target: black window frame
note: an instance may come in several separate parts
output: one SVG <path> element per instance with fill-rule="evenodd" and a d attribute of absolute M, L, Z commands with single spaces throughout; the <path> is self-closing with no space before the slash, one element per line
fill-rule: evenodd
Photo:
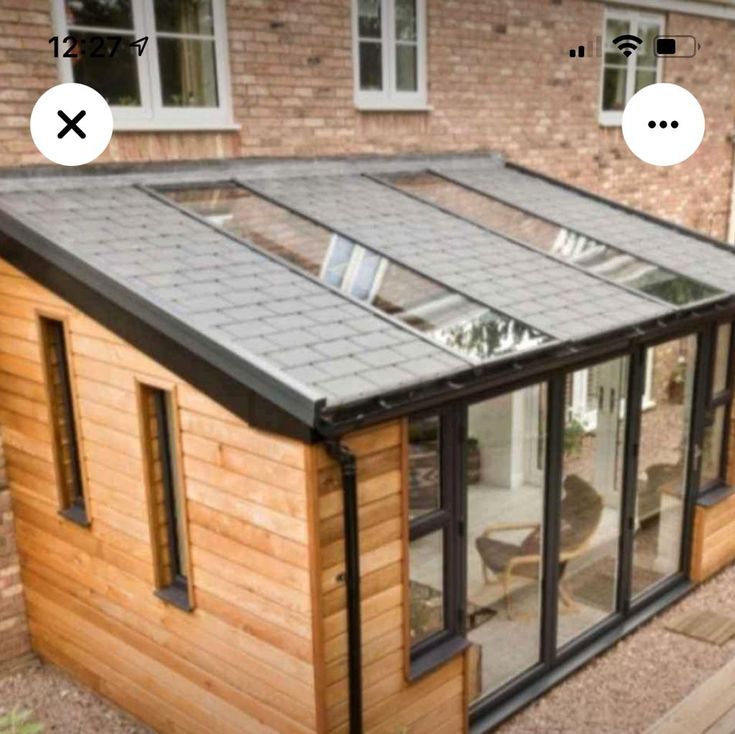
<path fill-rule="evenodd" d="M 170 560 L 170 582 L 160 585 L 155 592 L 156 596 L 186 611 L 193 611 L 190 589 L 189 569 L 181 554 L 181 542 L 188 542 L 187 537 L 181 538 L 179 532 L 181 519 L 178 515 L 177 492 L 182 505 L 183 499 L 181 483 L 181 467 L 177 467 L 178 459 L 178 451 L 173 438 L 176 422 L 174 416 L 173 395 L 170 390 L 147 384 L 140 384 L 141 406 L 145 423 L 152 420 L 155 424 L 157 442 L 160 449 L 160 456 L 156 457 L 161 465 L 161 480 L 163 495 L 164 520 L 166 525 L 166 547 Z M 154 410 L 150 415 L 147 398 L 151 398 Z M 152 437 L 145 431 L 143 435 L 144 441 Z M 153 502 L 153 497 L 149 496 L 149 502 Z M 149 452 L 151 447 L 143 447 Z M 158 546 L 154 552 L 160 553 Z"/>
<path fill-rule="evenodd" d="M 453 654 L 462 650 L 467 644 L 464 638 L 464 613 L 462 599 L 464 592 L 464 578 L 462 553 L 465 533 L 464 504 L 459 490 L 463 483 L 458 484 L 454 479 L 457 467 L 462 465 L 461 453 L 464 449 L 463 442 L 456 438 L 462 435 L 462 422 L 455 405 L 448 405 L 436 410 L 424 411 L 410 415 L 407 419 L 409 426 L 411 421 L 434 417 L 439 418 L 439 442 L 438 451 L 440 467 L 439 507 L 408 521 L 408 545 L 435 532 L 442 531 L 443 544 L 443 604 L 444 628 L 414 644 L 410 644 L 410 677 L 415 678 L 432 669 Z M 410 569 L 409 565 L 409 587 L 407 592 L 410 596 Z"/>
<path fill-rule="evenodd" d="M 706 397 L 703 411 L 702 442 L 695 450 L 695 462 L 698 473 L 698 497 L 728 486 L 727 477 L 730 428 L 734 387 L 735 371 L 733 360 L 735 345 L 735 322 L 728 320 L 720 320 L 708 325 L 704 334 L 707 356 L 705 393 Z M 705 484 L 701 484 L 701 472 L 703 468 L 704 448 L 704 439 L 707 428 L 713 424 L 718 408 L 724 408 L 724 423 L 722 441 L 720 448 L 720 463 L 717 476 Z M 730 335 L 728 347 L 725 389 L 714 393 L 714 380 L 717 363 L 718 331 L 723 326 L 730 326 Z"/>
<path fill-rule="evenodd" d="M 60 503 L 59 515 L 68 520 L 83 527 L 90 527 L 85 495 L 85 485 L 80 448 L 79 431 L 69 361 L 66 326 L 63 319 L 39 313 L 39 328 L 42 351 L 42 365 L 44 370 L 53 442 L 53 449 Z M 61 446 L 65 439 L 68 446 L 69 456 L 69 483 L 64 480 L 63 458 Z M 58 380 L 59 396 L 55 395 L 55 376 Z M 62 424 L 66 434 L 65 438 L 61 436 Z M 60 409 L 64 415 L 57 414 Z"/>

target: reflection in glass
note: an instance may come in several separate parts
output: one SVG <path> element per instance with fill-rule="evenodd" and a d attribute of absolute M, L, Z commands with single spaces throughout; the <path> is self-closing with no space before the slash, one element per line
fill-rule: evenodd
<path fill-rule="evenodd" d="M 417 41 L 417 23 L 416 0 L 396 0 L 395 10 L 396 14 L 396 86 L 398 91 L 412 92 L 418 90 L 417 63 L 418 46 Z"/>
<path fill-rule="evenodd" d="M 209 188 L 167 190 L 165 195 L 211 222 L 296 265 L 303 270 L 407 324 L 472 359 L 482 361 L 516 353 L 547 342 L 550 338 L 539 331 L 458 293 L 379 254 L 237 186 L 218 186 Z"/>
<path fill-rule="evenodd" d="M 652 407 L 643 410 L 641 419 L 636 508 L 636 526 L 633 547 L 632 592 L 636 594 L 679 570 L 683 515 L 697 345 L 696 336 L 688 336 L 655 346 L 647 351 L 646 360 L 652 360 Z"/>
<path fill-rule="evenodd" d="M 434 414 L 430 416 L 412 417 L 409 421 L 409 519 L 411 520 L 439 509 L 441 502 L 440 418 Z"/>
<path fill-rule="evenodd" d="M 546 383 L 523 389 L 469 406 L 465 461 L 467 492 L 468 551 L 467 566 L 467 635 L 470 642 L 470 698 L 474 699 L 496 688 L 538 662 L 540 654 L 542 539 L 546 450 Z"/>
<path fill-rule="evenodd" d="M 684 305 L 717 295 L 719 291 L 707 285 L 644 260 L 618 249 L 499 201 L 488 195 L 479 193 L 432 173 L 426 172 L 384 175 L 380 177 L 400 189 L 505 235 L 519 239 L 539 249 L 616 283 L 655 297 L 674 305 Z"/>
<path fill-rule="evenodd" d="M 726 409 L 726 405 L 721 405 L 712 411 L 708 417 L 704 432 L 702 451 L 702 464 L 700 486 L 704 489 L 712 487 L 722 480 L 722 457 Z"/>
<path fill-rule="evenodd" d="M 132 35 L 124 36 L 113 57 L 109 56 L 114 42 L 106 37 L 101 45 L 97 39 L 101 37 L 99 33 L 74 31 L 74 35 L 88 52 L 84 55 L 71 59 L 74 82 L 84 84 L 93 88 L 112 106 L 139 106 L 141 102 L 137 69 L 137 52 L 135 48 L 130 48 L 129 43 L 135 39 Z M 95 56 L 89 54 L 94 50 Z"/>
<path fill-rule="evenodd" d="M 93 27 L 97 29 L 133 29 L 132 0 L 80 0 L 66 0 L 66 19 L 68 27 Z"/>
<path fill-rule="evenodd" d="M 158 39 L 159 66 L 163 104 L 168 107 L 218 107 L 216 66 L 214 41 L 183 38 L 171 38 L 163 37 Z"/>
<path fill-rule="evenodd" d="M 730 357 L 731 324 L 720 324 L 717 329 L 715 358 L 714 359 L 714 369 L 712 393 L 715 395 L 724 391 L 727 387 L 728 370 Z"/>
<path fill-rule="evenodd" d="M 361 42 L 359 51 L 360 57 L 360 86 L 362 90 L 382 90 L 382 46 L 380 43 L 368 42 Z"/>
<path fill-rule="evenodd" d="M 626 98 L 627 61 L 612 44 L 612 39 L 620 35 L 631 32 L 629 22 L 617 19 L 609 18 L 606 25 L 605 40 L 603 91 L 602 107 L 603 111 L 621 111 L 625 108 Z"/>
<path fill-rule="evenodd" d="M 183 34 L 214 35 L 214 26 L 211 0 L 155 0 L 154 5 L 156 25 L 156 29 L 159 33 L 163 32 Z"/>
<path fill-rule="evenodd" d="M 584 401 L 585 418 L 580 414 L 573 390 L 568 389 L 565 404 L 565 418 L 559 572 L 559 600 L 557 642 L 560 647 L 604 619 L 616 609 L 619 534 L 623 487 L 622 464 L 624 453 L 627 383 L 629 361 L 627 357 L 621 357 L 572 373 L 567 385 L 586 385 L 586 394 L 593 393 L 593 400 Z"/>
<path fill-rule="evenodd" d="M 409 550 L 410 584 L 410 627 L 411 643 L 413 646 L 445 628 L 443 587 L 444 569 L 444 530 L 438 530 L 410 543 Z"/>

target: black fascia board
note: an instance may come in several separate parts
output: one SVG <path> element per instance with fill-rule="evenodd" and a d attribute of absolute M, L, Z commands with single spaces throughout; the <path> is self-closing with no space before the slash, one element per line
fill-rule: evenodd
<path fill-rule="evenodd" d="M 311 398 L 257 366 L 230 352 L 179 319 L 63 249 L 4 211 L 0 210 L 0 257 L 180 377 L 252 426 L 311 443 L 320 440 L 316 427 L 325 404 L 325 400 Z"/>

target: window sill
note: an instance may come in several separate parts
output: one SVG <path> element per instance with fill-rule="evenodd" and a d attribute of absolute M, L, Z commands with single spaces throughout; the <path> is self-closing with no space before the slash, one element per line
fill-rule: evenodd
<path fill-rule="evenodd" d="M 622 127 L 622 112 L 619 116 L 611 117 L 610 118 L 604 117 L 599 117 L 598 122 L 600 127 L 607 128 Z"/>
<path fill-rule="evenodd" d="M 707 490 L 697 497 L 696 504 L 697 506 L 706 508 L 714 506 L 727 499 L 735 493 L 735 487 L 727 485 L 721 485 Z"/>
<path fill-rule="evenodd" d="M 433 106 L 427 104 L 407 105 L 394 104 L 386 103 L 382 104 L 364 103 L 355 103 L 355 108 L 361 112 L 366 112 L 389 113 L 394 112 L 409 113 L 413 112 L 418 113 L 427 113 L 433 111 Z"/>
<path fill-rule="evenodd" d="M 465 637 L 452 637 L 429 650 L 416 659 L 411 661 L 410 670 L 407 677 L 410 682 L 415 682 L 421 678 L 465 651 L 469 647 L 470 643 Z"/>
<path fill-rule="evenodd" d="M 176 585 L 172 585 L 157 590 L 154 592 L 157 597 L 166 603 L 176 607 L 186 612 L 194 611 L 189 598 L 188 590 Z"/>
<path fill-rule="evenodd" d="M 84 508 L 76 505 L 71 505 L 70 507 L 59 510 L 59 515 L 69 521 L 84 528 L 89 528 L 91 524 Z"/>
<path fill-rule="evenodd" d="M 162 121 L 148 120 L 134 121 L 126 120 L 114 122 L 114 132 L 235 132 L 241 130 L 241 125 L 236 123 L 189 122 L 185 121 Z"/>

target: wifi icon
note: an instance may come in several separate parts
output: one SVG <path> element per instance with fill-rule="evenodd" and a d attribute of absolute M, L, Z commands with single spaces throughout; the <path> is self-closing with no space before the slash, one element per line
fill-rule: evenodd
<path fill-rule="evenodd" d="M 643 42 L 641 38 L 632 34 L 623 34 L 613 39 L 612 43 L 627 57 L 628 57 L 637 50 Z"/>

